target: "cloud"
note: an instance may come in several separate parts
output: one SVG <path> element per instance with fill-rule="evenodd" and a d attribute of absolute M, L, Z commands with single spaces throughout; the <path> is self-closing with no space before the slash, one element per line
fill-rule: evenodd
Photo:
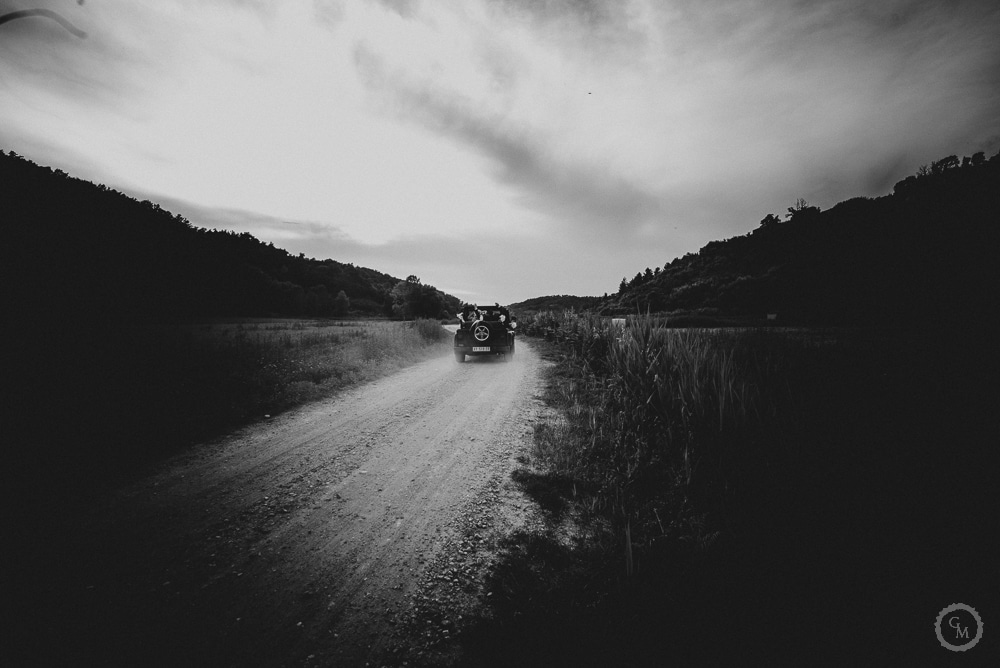
<path fill-rule="evenodd" d="M 641 21 L 642 3 L 626 0 L 486 0 L 487 11 L 491 21 L 517 25 L 525 25 L 551 43 L 587 54 L 589 58 L 598 59 L 611 58 L 621 60 L 637 54 L 646 46 L 647 34 Z"/>
<path fill-rule="evenodd" d="M 484 157 L 490 174 L 545 232 L 589 242 L 619 268 L 643 245 L 650 267 L 697 248 L 709 240 L 749 232 L 767 212 L 782 211 L 800 196 L 825 208 L 852 196 L 881 194 L 920 164 L 952 152 L 978 150 L 998 133 L 998 11 L 986 3 L 964 2 L 957 13 L 936 3 L 906 0 L 885 3 L 809 1 L 547 2 L 496 1 L 485 2 L 485 15 L 468 9 L 458 17 L 423 7 L 423 30 L 452 48 L 450 61 L 440 52 L 428 60 L 423 52 L 395 51 L 388 40 L 362 39 L 353 52 L 358 73 L 385 115 L 422 128 Z M 454 40 L 455 29 L 473 36 L 471 43 Z M 440 62 L 464 62 L 471 72 L 460 71 Z"/>
<path fill-rule="evenodd" d="M 674 45 L 665 63 L 688 66 L 716 75 L 723 87 L 704 86 L 703 93 L 721 110 L 732 110 L 712 117 L 714 127 L 725 128 L 725 115 L 761 123 L 757 135 L 784 149 L 792 158 L 824 171 L 829 165 L 838 171 L 855 167 L 848 158 L 882 154 L 878 161 L 885 165 L 896 162 L 899 150 L 912 155 L 971 148 L 996 126 L 1000 84 L 1000 8 L 993 3 L 961 1 L 950 3 L 907 0 L 879 3 L 855 1 L 787 0 L 783 2 L 689 2 L 672 5 L 676 12 L 661 10 L 654 14 L 658 30 Z"/>
<path fill-rule="evenodd" d="M 548 23 L 569 18 L 583 25 L 597 29 L 620 22 L 620 8 L 626 3 L 610 2 L 603 0 L 490 0 L 489 5 L 502 8 L 507 14 L 527 16 L 544 23 Z"/>
<path fill-rule="evenodd" d="M 377 2 L 391 11 L 394 12 L 403 18 L 411 18 L 417 14 L 419 4 L 419 0 L 377 0 Z"/>
<path fill-rule="evenodd" d="M 36 19 L 22 20 L 0 27 L 0 72 L 22 85 L 26 84 L 72 102 L 98 103 L 114 109 L 145 96 L 160 94 L 176 78 L 196 74 L 192 63 L 207 54 L 239 66 L 240 54 L 246 50 L 242 41 L 253 35 L 253 27 L 261 27 L 276 16 L 276 6 L 266 0 L 167 0 L 157 3 L 137 3 L 126 0 L 104 0 L 80 5 L 67 3 L 59 5 L 59 14 L 86 34 L 86 39 L 76 39 L 52 21 Z M 0 13 L 7 3 L 0 0 Z"/>
<path fill-rule="evenodd" d="M 458 74 L 413 52 L 395 53 L 388 42 L 363 41 L 356 49 L 354 62 L 387 111 L 487 156 L 495 176 L 528 209 L 564 222 L 575 220 L 585 229 L 619 223 L 625 233 L 663 216 L 673 222 L 703 199 L 750 193 L 747 209 L 759 211 L 804 195 L 828 205 L 843 197 L 883 191 L 899 173 L 940 152 L 984 142 L 996 126 L 996 93 L 984 97 L 982 78 L 996 84 L 1000 61 L 990 25 L 997 27 L 997 11 L 975 2 L 956 16 L 934 3 L 907 1 L 885 3 L 797 1 L 771 2 L 596 2 L 498 0 L 487 2 L 485 16 L 470 10 L 458 19 L 425 12 L 428 25 L 438 24 L 437 40 L 445 44 L 456 29 L 475 35 L 475 45 L 456 42 L 450 61 L 468 61 L 475 72 Z"/>
<path fill-rule="evenodd" d="M 1000 5 L 984 0 L 885 0 L 479 0 L 447 3 L 392 0 L 274 3 L 263 0 L 165 0 L 161 3 L 41 1 L 26 4 L 58 8 L 89 37 L 80 41 L 50 19 L 19 20 L 0 26 L 0 140 L 4 147 L 120 189 L 167 194 L 194 223 L 252 233 L 296 252 L 361 264 L 481 294 L 482 300 L 528 297 L 547 292 L 599 293 L 616 288 L 621 277 L 698 249 L 710 240 L 749 232 L 766 213 L 781 212 L 800 196 L 823 208 L 857 195 L 879 195 L 920 165 L 947 155 L 1000 148 Z M 0 12 L 22 6 L 0 0 Z"/>
<path fill-rule="evenodd" d="M 317 243 L 329 248 L 341 243 L 349 249 L 361 245 L 336 226 L 322 222 L 292 221 L 278 217 L 240 209 L 207 206 L 172 197 L 135 190 L 129 190 L 128 194 L 136 199 L 156 201 L 167 210 L 183 216 L 194 225 L 208 229 L 248 232 L 265 241 L 303 243 Z"/>
<path fill-rule="evenodd" d="M 116 91 L 105 83 L 105 79 L 94 75 L 95 60 L 108 65 L 102 39 L 93 35 L 93 25 L 87 12 L 88 8 L 68 4 L 57 13 L 60 19 L 90 38 L 82 39 L 63 28 L 61 24 L 40 16 L 10 22 L 0 27 L 0 78 L 9 88 L 22 87 L 24 82 L 50 90 L 69 93 L 80 99 L 109 99 Z M 10 8 L 5 3 L 0 6 L 0 13 L 6 13 Z"/>
<path fill-rule="evenodd" d="M 172 69 L 197 18 L 163 6 L 154 7 L 112 1 L 60 7 L 60 13 L 87 35 L 86 39 L 77 39 L 51 21 L 27 20 L 4 26 L 0 47 L 0 74 L 25 97 L 46 98 L 49 110 L 55 107 L 51 100 L 61 101 L 63 107 L 68 108 L 81 104 L 100 107 L 104 111 L 126 114 L 132 102 L 150 92 L 155 83 Z M 6 29 L 16 25 L 18 30 L 11 32 Z"/>
<path fill-rule="evenodd" d="M 487 158 L 497 181 L 514 190 L 516 199 L 526 208 L 577 228 L 605 231 L 612 226 L 626 233 L 658 214 L 662 204 L 657 195 L 597 164 L 561 160 L 546 148 L 547 138 L 541 133 L 509 121 L 501 116 L 479 110 L 468 98 L 441 89 L 431 83 L 412 80 L 402 73 L 388 69 L 381 58 L 362 43 L 355 49 L 355 61 L 362 78 L 370 89 L 380 96 L 386 110 L 397 118 L 417 123 L 434 132 L 471 148 Z"/>
<path fill-rule="evenodd" d="M 0 124 L 0 148 L 13 151 L 40 165 L 53 167 L 62 169 L 75 177 L 107 184 L 114 182 L 114 174 L 100 160 L 98 156 L 88 155 L 68 148 L 56 138 L 39 136 L 30 133 L 16 132 Z"/>
<path fill-rule="evenodd" d="M 236 209 L 207 207 L 178 199 L 134 191 L 129 193 L 134 198 L 156 201 L 169 211 L 183 216 L 198 227 L 249 233 L 291 253 L 365 266 L 399 277 L 415 274 L 428 284 L 470 301 L 511 303 L 538 295 L 537 290 L 528 286 L 546 286 L 546 292 L 557 294 L 577 293 L 598 294 L 615 290 L 621 278 L 621 270 L 582 238 L 568 236 L 556 243 L 504 232 L 471 230 L 461 237 L 439 234 L 404 234 L 383 243 L 364 243 L 334 225 L 318 221 L 294 221 Z M 651 263 L 649 253 L 640 252 L 628 254 L 626 267 L 645 266 Z M 654 255 L 652 265 L 663 263 Z"/>
<path fill-rule="evenodd" d="M 344 8 L 339 0 L 313 0 L 313 14 L 316 20 L 319 24 L 328 28 L 334 28 L 340 25 L 344 17 Z"/>
<path fill-rule="evenodd" d="M 18 10 L 0 13 L 0 25 L 17 20 L 29 19 L 37 17 L 50 19 L 59 25 L 72 35 L 81 39 L 86 38 L 86 33 L 80 30 L 74 25 L 57 12 L 44 8 L 34 8 L 36 9 Z"/>

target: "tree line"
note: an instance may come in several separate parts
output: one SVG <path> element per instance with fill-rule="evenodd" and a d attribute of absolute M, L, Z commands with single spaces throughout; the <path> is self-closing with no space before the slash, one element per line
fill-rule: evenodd
<path fill-rule="evenodd" d="M 200 228 L 151 201 L 139 201 L 105 186 L 70 177 L 64 171 L 40 166 L 12 152 L 0 152 L 0 211 L 5 239 L 3 255 L 10 299 L 25 313 L 92 318 L 177 320 L 223 316 L 294 316 L 439 317 L 457 310 L 460 300 L 422 283 L 419 290 L 408 289 L 415 277 L 402 280 L 375 270 L 329 259 L 319 260 L 292 254 L 245 233 Z"/>
<path fill-rule="evenodd" d="M 998 270 L 993 251 L 998 245 L 1000 230 L 995 222 L 1000 203 L 1000 153 L 988 159 L 983 152 L 961 158 L 954 154 L 923 166 L 916 173 L 896 183 L 891 194 L 875 198 L 857 197 L 823 210 L 799 198 L 783 217 L 770 212 L 747 234 L 709 243 L 698 251 L 622 279 L 617 293 L 600 300 L 593 310 L 607 314 L 650 312 L 764 319 L 769 313 L 780 322 L 806 324 L 879 324 L 975 318 L 993 309 Z"/>

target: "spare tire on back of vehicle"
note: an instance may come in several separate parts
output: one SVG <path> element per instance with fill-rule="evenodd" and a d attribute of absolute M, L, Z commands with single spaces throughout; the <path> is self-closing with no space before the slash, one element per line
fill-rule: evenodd
<path fill-rule="evenodd" d="M 472 333 L 475 340 L 480 343 L 486 343 L 490 339 L 492 332 L 488 324 L 484 322 L 479 323 L 474 325 L 472 329 Z"/>

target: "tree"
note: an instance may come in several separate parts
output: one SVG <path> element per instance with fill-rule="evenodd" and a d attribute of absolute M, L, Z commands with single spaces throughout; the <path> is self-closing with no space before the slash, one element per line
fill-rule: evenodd
<path fill-rule="evenodd" d="M 407 280 L 398 282 L 393 288 L 391 292 L 392 300 L 392 312 L 395 317 L 406 320 L 413 317 L 413 291 L 419 285 L 419 281 L 413 282 L 408 279 L 416 277 L 410 276 Z"/>
<path fill-rule="evenodd" d="M 618 294 L 622 294 L 628 287 L 628 282 L 627 280 L 624 276 L 618 288 Z"/>
<path fill-rule="evenodd" d="M 778 215 L 772 213 L 768 213 L 760 222 L 760 228 L 767 228 L 772 227 L 780 223 L 781 221 Z"/>
<path fill-rule="evenodd" d="M 445 307 L 439 291 L 432 286 L 428 285 L 420 285 L 414 295 L 415 301 L 413 305 L 413 310 L 415 317 L 434 318 L 441 318 Z"/>
<path fill-rule="evenodd" d="M 955 154 L 941 159 L 932 163 L 931 168 L 931 174 L 940 174 L 951 169 L 959 167 L 959 159 Z"/>
<path fill-rule="evenodd" d="M 893 194 L 902 196 L 914 190 L 918 177 L 914 175 L 911 175 L 896 183 L 893 188 Z"/>
<path fill-rule="evenodd" d="M 787 208 L 788 213 L 787 217 L 789 221 L 796 220 L 804 220 L 812 217 L 820 212 L 819 207 L 812 206 L 803 198 L 798 198 L 795 203 L 794 207 Z"/>
<path fill-rule="evenodd" d="M 333 301 L 326 286 L 319 284 L 309 288 L 305 296 L 305 309 L 308 315 L 322 316 L 327 315 L 333 310 Z"/>
<path fill-rule="evenodd" d="M 350 308 L 350 301 L 344 290 L 340 290 L 334 299 L 333 308 L 334 315 L 339 316 L 343 316 L 347 314 Z"/>
<path fill-rule="evenodd" d="M 440 293 L 432 286 L 422 284 L 419 278 L 414 275 L 409 275 L 405 281 L 400 281 L 392 290 L 393 305 L 392 310 L 394 316 L 405 320 L 419 317 L 434 318 L 440 317 L 445 307 Z"/>

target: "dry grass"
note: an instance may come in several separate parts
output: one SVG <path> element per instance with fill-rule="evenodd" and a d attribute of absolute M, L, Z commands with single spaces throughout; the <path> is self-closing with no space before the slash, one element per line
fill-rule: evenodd
<path fill-rule="evenodd" d="M 120 323 L 82 329 L 67 328 L 35 343 L 34 367 L 19 380 L 18 429 L 33 436 L 26 464 L 43 476 L 58 477 L 97 487 L 108 476 L 128 475 L 143 463 L 233 427 L 329 395 L 345 387 L 376 378 L 435 354 L 446 354 L 448 334 L 437 322 L 240 319 L 181 325 Z"/>
<path fill-rule="evenodd" d="M 775 465 L 795 457 L 819 462 L 830 456 L 852 457 L 848 449 L 831 455 L 830 442 L 858 443 L 866 428 L 852 412 L 856 403 L 881 388 L 868 382 L 896 363 L 884 356 L 891 343 L 865 332 L 735 329 L 674 329 L 653 317 L 632 317 L 624 328 L 608 319 L 570 313 L 540 313 L 524 330 L 543 335 L 565 354 L 548 394 L 567 416 L 567 423 L 536 428 L 536 454 L 552 471 L 584 481 L 598 495 L 588 503 L 603 508 L 619 532 L 628 534 L 627 546 L 647 546 L 666 538 L 706 546 L 719 531 L 731 526 L 747 513 L 746 494 L 768 484 Z M 887 400 L 880 395 L 869 402 L 873 407 Z"/>
<path fill-rule="evenodd" d="M 957 328 L 841 329 L 671 329 L 652 318 L 630 318 L 626 326 L 572 313 L 544 313 L 522 323 L 523 331 L 545 337 L 552 367 L 546 396 L 566 420 L 536 426 L 532 469 L 525 491 L 565 516 L 596 514 L 595 526 L 609 527 L 604 536 L 559 555 L 563 562 L 576 563 L 581 576 L 550 595 L 541 584 L 511 596 L 509 616 L 483 623 L 491 649 L 506 640 L 516 644 L 495 666 L 547 650 L 567 663 L 640 665 L 691 664 L 723 665 L 744 660 L 748 647 L 768 653 L 778 648 L 796 664 L 820 647 L 830 656 L 884 652 L 887 659 L 924 646 L 885 640 L 887 621 L 897 638 L 910 637 L 957 591 L 978 591 L 995 570 L 985 543 L 995 519 L 994 482 L 997 418 L 989 403 L 997 367 L 991 341 L 956 342 L 970 334 Z M 500 572 L 551 558 L 544 552 L 509 555 Z M 540 615 L 518 617 L 520 613 L 564 596 Z M 959 515 L 978 529 L 954 523 Z M 622 656 L 594 660 L 604 652 Z"/>
<path fill-rule="evenodd" d="M 309 320 L 273 320 L 269 319 L 206 323 L 188 327 L 188 339 L 193 357 L 203 357 L 206 351 L 226 368 L 225 374 L 243 380 L 248 392 L 236 392 L 233 400 L 242 404 L 238 419 L 264 413 L 272 413 L 327 395 L 341 387 L 377 378 L 426 357 L 430 351 L 440 349 L 448 334 L 435 322 L 419 320 L 415 322 Z"/>

